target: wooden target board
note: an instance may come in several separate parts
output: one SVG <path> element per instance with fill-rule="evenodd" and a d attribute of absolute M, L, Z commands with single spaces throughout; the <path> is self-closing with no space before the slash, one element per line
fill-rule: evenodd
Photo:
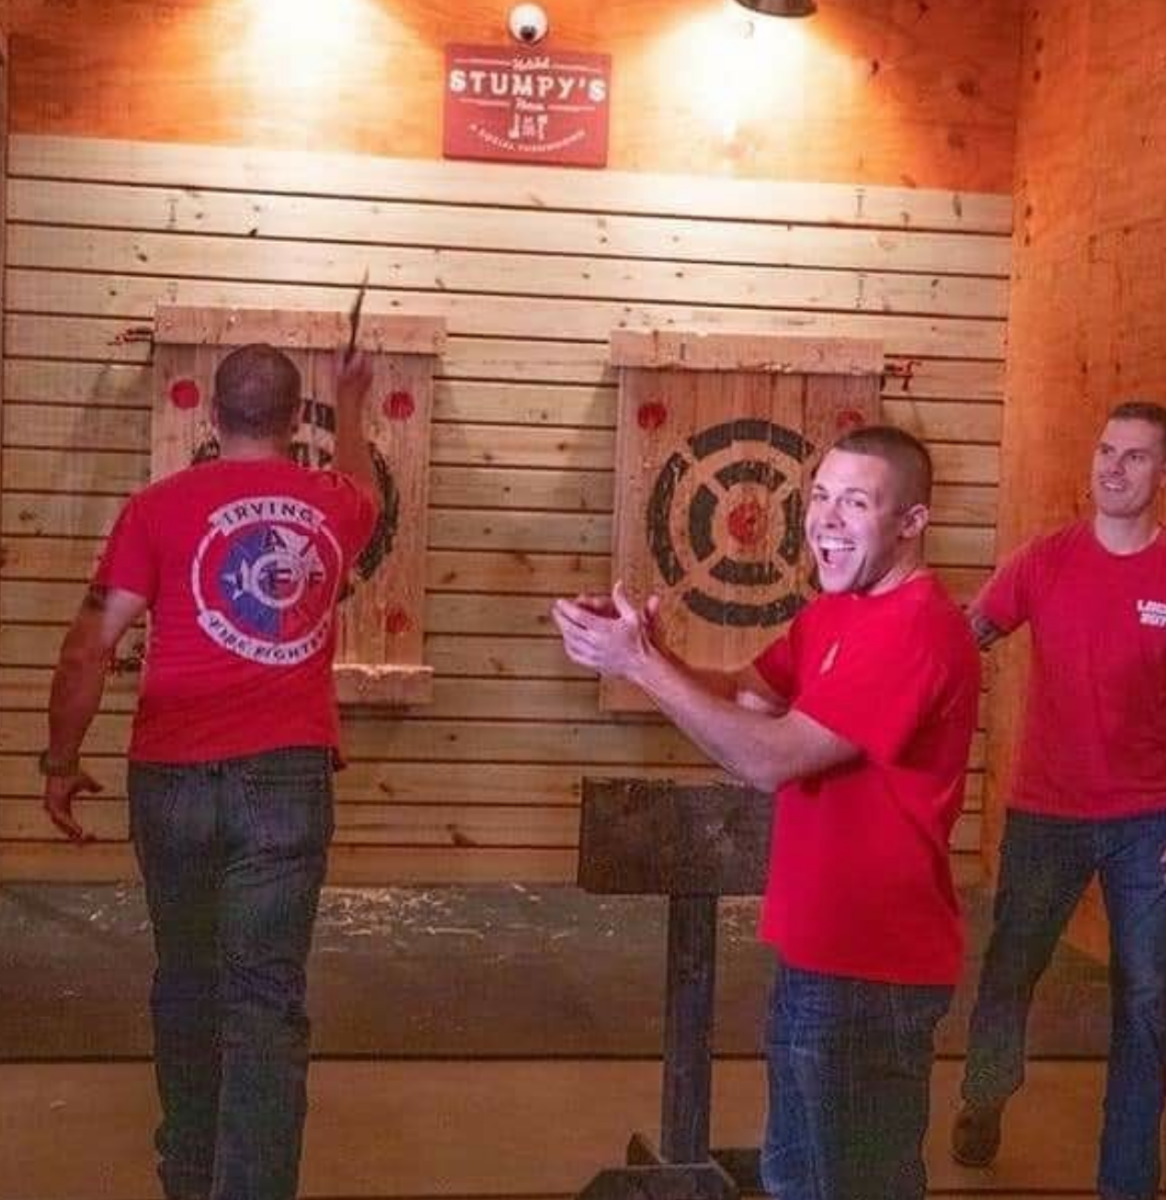
<path fill-rule="evenodd" d="M 357 346 L 370 356 L 373 376 L 358 429 L 354 421 L 347 436 L 360 436 L 367 452 L 353 456 L 383 509 L 371 542 L 356 564 L 355 592 L 341 607 L 335 671 L 338 698 L 342 704 L 400 705 L 430 702 L 432 695 L 432 669 L 422 663 L 428 467 L 434 365 L 444 345 L 444 323 L 439 319 L 367 314 L 360 320 Z M 347 313 L 174 306 L 158 306 L 155 316 L 154 377 L 151 472 L 155 480 L 219 453 L 210 413 L 214 373 L 221 359 L 237 346 L 263 341 L 284 351 L 300 370 L 304 397 L 303 418 L 293 444 L 293 455 L 307 466 L 328 467 L 335 461 L 338 435 L 334 391 L 335 351 L 349 342 L 349 319 Z"/>
<path fill-rule="evenodd" d="M 619 388 L 613 580 L 622 579 L 634 603 L 654 593 L 660 597 L 659 639 L 665 648 L 695 670 L 733 672 L 750 663 L 780 632 L 812 594 L 811 565 L 803 552 L 803 506 L 809 480 L 823 450 L 848 429 L 878 421 L 883 359 L 881 343 L 854 339 L 813 339 L 782 336 L 615 331 L 611 337 L 611 361 L 619 370 Z M 602 681 L 600 706 L 609 711 L 643 711 L 652 707 L 641 691 L 622 681 Z"/>

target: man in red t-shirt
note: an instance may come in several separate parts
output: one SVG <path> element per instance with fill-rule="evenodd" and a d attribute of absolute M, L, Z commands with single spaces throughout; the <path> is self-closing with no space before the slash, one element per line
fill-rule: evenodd
<path fill-rule="evenodd" d="M 804 522 L 823 594 L 796 617 L 786 636 L 762 653 L 734 700 L 724 698 L 656 648 L 650 635 L 654 601 L 638 614 L 617 584 L 610 603 L 595 597 L 556 602 L 554 615 L 570 659 L 604 675 L 631 680 L 708 755 L 735 775 L 775 798 L 775 819 L 761 934 L 780 954 L 769 1028 L 770 1106 L 762 1158 L 763 1182 L 783 1200 L 922 1200 L 927 1186 L 921 1150 L 927 1119 L 934 1027 L 949 1005 L 962 960 L 960 917 L 949 866 L 948 839 L 960 808 L 970 744 L 976 722 L 980 664 L 965 618 L 923 566 L 922 539 L 928 518 L 932 466 L 926 449 L 911 436 L 892 427 L 872 427 L 847 434 L 824 457 L 814 479 Z"/>
<path fill-rule="evenodd" d="M 64 641 L 51 692 L 48 747 L 41 757 L 46 809 L 54 823 L 74 841 L 87 838 L 72 809 L 75 796 L 101 788 L 80 766 L 81 743 L 100 704 L 107 664 L 126 628 L 148 612 L 148 644 L 129 754 L 130 823 L 154 931 L 158 963 L 151 997 L 156 1067 L 163 1117 L 156 1139 L 162 1188 L 171 1200 L 293 1200 L 307 1098 L 308 1022 L 304 1009 L 305 967 L 332 828 L 332 769 L 338 743 L 337 708 L 331 674 L 338 599 L 376 521 L 376 505 L 346 475 L 296 466 L 288 456 L 302 406 L 300 373 L 286 355 L 269 346 L 251 344 L 228 354 L 216 372 L 213 405 L 221 456 L 154 483 L 129 500 L 117 520 L 84 603 Z M 346 360 L 337 379 L 340 466 L 360 443 L 360 405 L 371 374 L 360 356 Z"/>
<path fill-rule="evenodd" d="M 1099 875 L 1111 931 L 1112 1032 L 1099 1172 L 1101 1197 L 1137 1200 L 1158 1195 L 1166 1049 L 1166 597 L 1166 541 L 1157 516 L 1166 477 L 1166 407 L 1131 401 L 1113 409 L 1095 450 L 1091 481 L 1094 515 L 1029 543 L 999 569 L 972 605 L 971 620 L 983 646 L 1027 623 L 1032 633 L 1032 659 L 1026 707 L 1003 840 L 993 928 L 971 1024 L 963 1106 L 953 1132 L 953 1155 L 965 1165 L 986 1166 L 998 1152 L 1003 1107 L 1023 1081 L 1025 1029 L 1032 992 L 1091 876 Z"/>

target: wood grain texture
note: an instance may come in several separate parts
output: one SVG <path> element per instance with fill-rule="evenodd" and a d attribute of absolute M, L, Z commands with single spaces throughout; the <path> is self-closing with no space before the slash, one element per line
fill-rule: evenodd
<path fill-rule="evenodd" d="M 767 337 L 744 338 L 733 335 L 660 331 L 642 332 L 614 331 L 610 339 L 610 361 L 615 367 L 661 370 L 747 371 L 768 374 L 848 374 L 881 376 L 885 368 L 882 344 L 874 341 L 810 339 Z"/>
<path fill-rule="evenodd" d="M 886 348 L 886 373 L 875 383 L 885 415 L 928 438 L 939 474 L 929 555 L 947 584 L 964 599 L 981 583 L 993 558 L 1004 385 L 1003 342 L 1010 202 L 1000 195 L 834 183 L 493 168 L 351 155 L 18 136 L 9 210 L 15 259 L 8 272 L 0 578 L 0 804 L 32 802 L 48 671 L 103 536 L 124 498 L 147 478 L 155 306 L 180 304 L 285 310 L 288 348 L 302 356 L 306 311 L 323 311 L 318 341 L 336 338 L 364 265 L 371 269 L 368 319 L 390 325 L 409 313 L 448 324 L 433 380 L 426 517 L 413 531 L 424 538 L 425 660 L 434 670 L 428 717 L 386 720 L 355 709 L 345 731 L 353 764 L 339 790 L 345 853 L 336 876 L 482 878 L 507 870 L 571 878 L 575 842 L 564 842 L 562 809 L 575 810 L 579 775 L 595 767 L 645 775 L 708 772 L 686 741 L 647 715 L 604 716 L 596 682 L 564 659 L 548 615 L 551 597 L 610 586 L 618 377 L 607 352 L 612 329 L 740 336 L 879 340 Z M 115 677 L 91 743 L 94 759 L 116 789 L 135 680 Z M 81 858 L 39 840 L 31 807 L 16 820 L 15 870 L 114 871 L 116 858 Z M 975 811 L 960 828 L 958 855 L 979 835 Z M 976 805 L 984 764 L 980 748 L 969 779 Z"/>
<path fill-rule="evenodd" d="M 751 39 L 721 7 L 698 0 L 565 1 L 554 8 L 552 35 L 557 46 L 611 53 L 618 82 L 612 96 L 609 166 L 613 169 L 977 190 L 1006 190 L 1012 178 L 1021 0 L 984 5 L 940 0 L 921 5 L 885 0 L 836 0 L 809 22 L 776 30 L 759 23 Z M 12 85 L 12 127 L 22 133 L 268 146 L 433 159 L 441 154 L 442 46 L 451 41 L 506 43 L 501 12 L 494 4 L 409 1 L 305 9 L 279 17 L 225 0 L 121 0 L 114 8 L 97 0 L 52 4 L 13 0 L 12 25 L 17 50 Z"/>
<path fill-rule="evenodd" d="M 1166 303 L 1166 235 L 1162 144 L 1166 139 L 1166 89 L 1159 52 L 1166 35 L 1166 10 L 1152 0 L 1104 0 L 1096 4 L 1026 5 L 1018 147 L 1017 202 L 1001 485 L 1000 550 L 1007 553 L 1031 535 L 1088 513 L 1087 474 L 1091 450 L 1109 407 L 1132 395 L 1166 401 L 1166 362 L 1159 314 Z M 1022 720 L 1027 660 L 1022 644 L 994 651 L 985 851 L 994 862 L 1006 805 L 1015 737 Z M 1083 947 L 1104 950 L 1104 924 L 1096 894 L 1090 896 L 1075 931 Z"/>

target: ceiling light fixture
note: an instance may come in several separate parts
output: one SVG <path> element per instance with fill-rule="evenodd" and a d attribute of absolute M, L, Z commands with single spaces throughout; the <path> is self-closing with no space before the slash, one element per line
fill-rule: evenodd
<path fill-rule="evenodd" d="M 806 17 L 815 13 L 817 9 L 816 0 L 735 0 L 739 5 L 759 14 L 778 17 Z"/>

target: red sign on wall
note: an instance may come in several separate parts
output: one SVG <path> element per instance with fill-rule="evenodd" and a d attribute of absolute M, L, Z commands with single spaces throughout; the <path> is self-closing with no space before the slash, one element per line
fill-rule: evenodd
<path fill-rule="evenodd" d="M 444 151 L 446 157 L 601 167 L 606 165 L 610 84 L 610 56 L 550 50 L 537 53 L 505 47 L 451 45 L 446 48 Z"/>

